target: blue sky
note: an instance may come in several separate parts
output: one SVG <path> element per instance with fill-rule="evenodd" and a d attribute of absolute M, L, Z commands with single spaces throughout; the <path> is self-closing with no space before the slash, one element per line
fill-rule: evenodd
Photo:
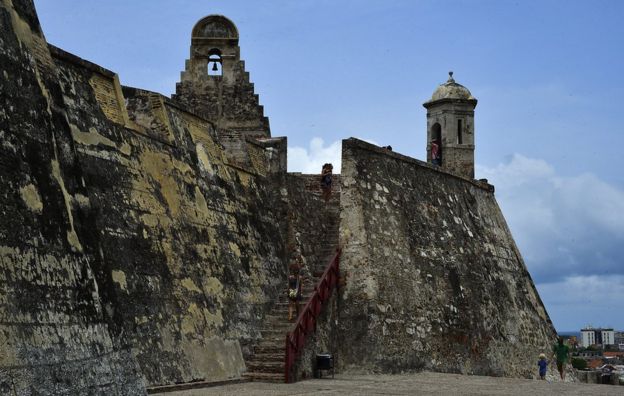
<path fill-rule="evenodd" d="M 624 161 L 620 153 L 624 146 L 624 118 L 621 114 L 624 64 L 624 1 L 516 1 L 494 0 L 453 1 L 349 0 L 194 1 L 188 0 L 110 1 L 34 0 L 48 42 L 119 73 L 122 84 L 144 88 L 171 95 L 188 56 L 191 28 L 198 19 L 210 13 L 224 14 L 238 24 L 242 57 L 271 122 L 273 136 L 289 136 L 290 171 L 318 172 L 323 162 L 339 163 L 340 139 L 354 136 L 384 145 L 391 144 L 396 151 L 421 159 L 425 157 L 425 111 L 422 105 L 452 69 L 456 81 L 468 87 L 479 101 L 475 117 L 477 178 L 486 177 L 496 186 L 496 195 L 557 330 L 575 330 L 588 324 L 624 329 L 624 260 L 621 251 L 624 241 Z"/>

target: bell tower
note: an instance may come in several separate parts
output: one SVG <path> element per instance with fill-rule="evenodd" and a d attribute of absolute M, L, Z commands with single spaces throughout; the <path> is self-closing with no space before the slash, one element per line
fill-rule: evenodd
<path fill-rule="evenodd" d="M 422 104 L 427 110 L 427 161 L 439 166 L 443 169 L 467 178 L 474 179 L 474 110 L 477 104 L 477 99 L 473 97 L 467 88 L 455 82 L 453 72 L 449 72 L 449 78 L 446 83 L 440 85 L 434 92 L 430 100 Z"/>
<path fill-rule="evenodd" d="M 259 103 L 259 97 L 254 91 L 254 85 L 250 82 L 249 73 L 245 71 L 244 62 L 240 58 L 239 36 L 238 29 L 231 20 L 221 15 L 209 15 L 198 21 L 192 30 L 190 57 L 185 64 L 185 70 L 181 74 L 181 81 L 176 84 L 176 94 L 171 97 L 196 113 L 215 123 L 219 129 L 225 129 L 248 136 L 257 137 L 270 137 L 270 130 L 268 118 L 264 116 L 263 107 Z"/>

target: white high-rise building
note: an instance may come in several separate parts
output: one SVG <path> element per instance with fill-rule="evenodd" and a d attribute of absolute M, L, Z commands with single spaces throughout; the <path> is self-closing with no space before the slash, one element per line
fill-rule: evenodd
<path fill-rule="evenodd" d="M 586 348 L 587 347 L 596 343 L 595 340 L 595 332 L 593 328 L 589 327 L 590 328 L 581 329 L 581 346 Z"/>
<path fill-rule="evenodd" d="M 602 329 L 602 344 L 605 345 L 611 345 L 615 344 L 614 329 Z"/>
<path fill-rule="evenodd" d="M 615 344 L 615 333 L 613 328 L 594 328 L 590 326 L 586 328 L 581 329 L 581 347 L 588 347 L 591 345 L 610 345 Z"/>

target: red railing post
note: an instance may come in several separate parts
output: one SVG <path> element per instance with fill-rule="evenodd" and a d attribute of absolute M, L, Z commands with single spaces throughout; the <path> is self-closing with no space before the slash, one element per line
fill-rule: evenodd
<path fill-rule="evenodd" d="M 307 337 L 311 332 L 316 330 L 316 320 L 321 311 L 324 304 L 331 296 L 333 289 L 338 287 L 339 271 L 339 265 L 341 249 L 337 249 L 336 254 L 330 262 L 314 289 L 314 293 L 308 301 L 299 315 L 295 324 L 293 331 L 289 332 L 286 336 L 285 367 L 285 383 L 291 382 L 291 373 L 295 361 L 301 353 Z"/>

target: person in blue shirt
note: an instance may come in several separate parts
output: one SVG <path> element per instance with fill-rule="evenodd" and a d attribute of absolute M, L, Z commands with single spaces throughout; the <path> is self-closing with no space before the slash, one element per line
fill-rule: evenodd
<path fill-rule="evenodd" d="M 544 353 L 540 353 L 538 363 L 540 379 L 545 381 L 545 378 L 547 370 L 548 362 Z"/>

